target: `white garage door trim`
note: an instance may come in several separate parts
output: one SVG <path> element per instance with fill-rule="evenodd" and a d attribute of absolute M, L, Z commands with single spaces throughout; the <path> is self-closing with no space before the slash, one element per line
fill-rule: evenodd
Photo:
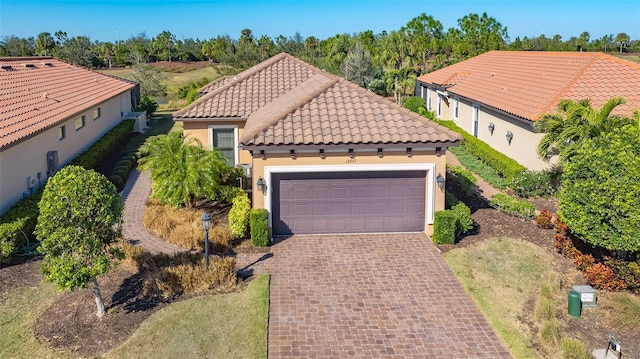
<path fill-rule="evenodd" d="M 425 203 L 426 224 L 433 224 L 434 219 L 435 197 L 435 169 L 436 165 L 433 163 L 427 163 L 423 164 L 396 164 L 374 165 L 314 165 L 292 166 L 264 166 L 264 177 L 266 184 L 264 202 L 265 208 L 268 212 L 268 217 L 269 227 L 273 228 L 272 219 L 272 188 L 270 185 L 273 179 L 272 174 L 277 173 L 298 173 L 321 172 L 361 172 L 382 171 L 386 172 L 401 171 L 427 171 L 427 199 Z"/>

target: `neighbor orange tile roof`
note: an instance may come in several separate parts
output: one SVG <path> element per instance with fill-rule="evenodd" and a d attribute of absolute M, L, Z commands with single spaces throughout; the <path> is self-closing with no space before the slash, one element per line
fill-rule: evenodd
<path fill-rule="evenodd" d="M 0 58 L 0 149 L 16 143 L 96 106 L 107 100 L 133 88 L 135 84 L 48 57 L 17 57 L 15 58 Z"/>
<path fill-rule="evenodd" d="M 570 52 L 492 51 L 419 77 L 420 82 L 447 87 L 448 92 L 497 109 L 524 119 L 534 121 L 547 112 L 555 112 L 559 100 L 564 99 L 578 100 L 589 99 L 593 108 L 598 108 L 611 97 L 618 96 L 624 97 L 627 103 L 616 108 L 614 114 L 629 116 L 634 108 L 640 108 L 640 65 L 602 53 Z"/>
<path fill-rule="evenodd" d="M 223 84 L 211 84 L 212 90 L 191 105 L 173 114 L 175 119 L 184 121 L 243 119 L 247 120 L 240 143 L 245 147 L 270 146 L 381 144 L 435 144 L 445 146 L 455 145 L 461 140 L 460 135 L 344 79 L 314 67 L 283 52 L 237 75 Z"/>

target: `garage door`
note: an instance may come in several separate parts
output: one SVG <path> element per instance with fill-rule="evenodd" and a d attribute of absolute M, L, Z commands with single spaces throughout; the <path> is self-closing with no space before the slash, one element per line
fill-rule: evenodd
<path fill-rule="evenodd" d="M 273 231 L 274 235 L 321 233 L 357 233 L 378 232 L 423 231 L 425 223 L 425 191 L 426 171 L 408 171 L 406 172 L 366 172 L 274 174 L 272 180 L 274 184 L 273 193 Z"/>

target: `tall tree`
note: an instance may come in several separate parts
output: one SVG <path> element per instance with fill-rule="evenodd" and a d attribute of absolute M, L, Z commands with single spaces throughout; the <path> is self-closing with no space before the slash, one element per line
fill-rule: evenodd
<path fill-rule="evenodd" d="M 93 291 L 97 309 L 97 317 L 106 315 L 97 277 L 110 271 L 115 259 L 119 258 L 121 253 L 112 246 L 121 236 L 122 215 L 123 209 L 122 201 L 114 185 L 103 176 L 92 170 L 87 170 L 78 166 L 66 166 L 48 181 L 39 204 L 40 209 L 35 233 L 40 242 L 39 251 L 45 254 L 41 267 L 41 271 L 47 281 L 56 283 L 59 289 L 73 290 L 77 288 L 86 288 L 89 283 L 93 283 Z"/>
<path fill-rule="evenodd" d="M 604 36 L 600 39 L 601 41 L 601 43 L 604 48 L 603 50 L 606 54 L 607 52 L 607 47 L 611 45 L 613 42 L 613 34 L 608 34 L 610 35 L 602 35 Z"/>
<path fill-rule="evenodd" d="M 630 40 L 630 36 L 623 32 L 616 35 L 615 42 L 618 43 L 619 47 L 619 53 L 623 53 L 623 48 L 628 46 Z"/>
<path fill-rule="evenodd" d="M 505 49 L 508 38 L 507 28 L 502 26 L 495 18 L 487 16 L 486 12 L 481 15 L 475 14 L 470 14 L 458 20 L 458 24 L 461 32 L 461 40 L 466 46 L 464 53 L 465 57 L 473 57 L 491 50 Z"/>
<path fill-rule="evenodd" d="M 140 149 L 139 169 L 150 173 L 153 181 L 152 190 L 152 196 L 159 199 L 163 202 L 171 205 L 193 207 L 197 198 L 208 198 L 213 199 L 220 184 L 228 175 L 229 167 L 220 152 L 216 150 L 206 150 L 202 148 L 202 144 L 196 139 L 188 137 L 183 138 L 181 132 L 171 132 L 166 135 L 160 135 L 149 138 Z"/>
<path fill-rule="evenodd" d="M 92 50 L 92 45 L 90 39 L 85 36 L 77 36 L 66 41 L 58 54 L 59 57 L 64 60 L 85 67 L 93 67 L 95 56 Z"/>
<path fill-rule="evenodd" d="M 630 123 L 630 119 L 619 116 L 611 115 L 612 111 L 618 106 L 626 102 L 622 97 L 612 97 L 599 109 L 593 109 L 588 99 L 582 100 L 578 102 L 570 100 L 561 100 L 558 105 L 558 112 L 545 114 L 534 123 L 534 131 L 545 134 L 539 143 L 537 152 L 538 156 L 547 160 L 554 154 L 558 153 L 562 161 L 570 160 L 575 154 L 577 148 L 586 140 L 597 137 L 614 129 Z"/>
<path fill-rule="evenodd" d="M 431 16 L 430 17 L 423 13 L 406 24 L 406 32 L 410 40 L 409 51 L 412 58 L 420 59 L 420 73 L 426 73 L 428 69 L 427 63 L 430 58 L 439 51 L 439 45 L 441 41 L 443 28 L 442 24 Z"/>
<path fill-rule="evenodd" d="M 175 35 L 170 32 L 165 30 L 156 36 L 153 42 L 156 51 L 160 58 L 170 62 L 172 61 L 172 53 L 175 47 L 176 39 Z"/>
<path fill-rule="evenodd" d="M 35 45 L 37 54 L 46 56 L 51 54 L 52 50 L 54 49 L 56 45 L 55 41 L 52 36 L 49 32 L 42 32 L 37 36 Z"/>
<path fill-rule="evenodd" d="M 35 53 L 35 39 L 32 37 L 26 39 L 11 35 L 3 37 L 0 41 L 0 45 L 4 48 L 7 56 L 33 56 Z"/>
<path fill-rule="evenodd" d="M 131 73 L 131 79 L 139 83 L 140 87 L 141 96 L 156 97 L 166 96 L 166 87 L 163 83 L 164 77 L 161 71 L 156 67 L 146 64 L 142 64 L 134 67 Z"/>
<path fill-rule="evenodd" d="M 346 57 L 345 60 L 341 66 L 341 72 L 343 77 L 357 84 L 362 87 L 367 88 L 368 83 L 370 82 L 373 76 L 373 70 L 371 66 L 371 54 L 365 49 L 363 45 L 358 42 L 356 42 L 354 46 Z"/>

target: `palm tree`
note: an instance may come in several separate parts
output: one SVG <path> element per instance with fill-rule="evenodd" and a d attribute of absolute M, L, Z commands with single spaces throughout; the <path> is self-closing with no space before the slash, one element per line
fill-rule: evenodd
<path fill-rule="evenodd" d="M 230 169 L 221 153 L 217 150 L 205 150 L 202 146 L 201 142 L 194 138 L 183 138 L 181 132 L 172 132 L 166 135 L 160 135 L 149 138 L 139 150 L 140 157 L 138 168 L 142 171 L 147 171 L 151 173 L 152 182 L 152 196 L 159 199 L 163 202 L 177 206 L 185 205 L 190 208 L 194 206 L 196 198 L 214 198 L 217 189 L 229 173 Z"/>
<path fill-rule="evenodd" d="M 553 153 L 558 153 L 562 161 L 566 161 L 574 155 L 575 151 L 584 140 L 597 137 L 602 134 L 629 123 L 631 119 L 610 114 L 616 107 L 625 103 L 624 97 L 612 97 L 598 110 L 591 107 L 590 100 L 586 99 L 577 102 L 572 100 L 561 100 L 558 105 L 558 112 L 544 114 L 534 125 L 534 131 L 545 134 L 538 146 L 537 155 L 547 161 Z"/>

